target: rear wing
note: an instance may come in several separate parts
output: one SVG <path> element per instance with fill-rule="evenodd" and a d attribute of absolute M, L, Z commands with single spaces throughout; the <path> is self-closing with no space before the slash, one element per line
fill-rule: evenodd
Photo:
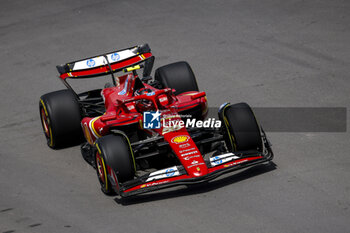
<path fill-rule="evenodd" d="M 143 76 L 149 76 L 153 65 L 154 58 L 152 55 L 151 50 L 147 43 L 142 45 L 136 46 L 121 50 L 114 51 L 109 53 L 99 55 L 92 57 L 79 60 L 62 65 L 56 66 L 62 80 L 69 78 L 77 79 L 82 78 L 87 78 L 105 75 L 109 73 L 113 74 L 114 73 L 123 70 L 123 69 L 140 63 L 145 61 L 144 72 Z"/>

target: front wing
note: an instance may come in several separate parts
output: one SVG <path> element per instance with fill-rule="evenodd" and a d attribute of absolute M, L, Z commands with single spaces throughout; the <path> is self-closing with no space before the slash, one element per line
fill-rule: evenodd
<path fill-rule="evenodd" d="M 240 153 L 236 152 L 234 153 L 227 153 L 213 157 L 205 161 L 208 168 L 208 172 L 206 175 L 197 177 L 192 177 L 187 174 L 183 166 L 176 166 L 156 171 L 140 177 L 134 180 L 126 182 L 117 187 L 117 191 L 122 197 L 126 197 L 143 193 L 180 185 L 186 185 L 202 183 L 216 178 L 226 173 L 253 166 L 259 164 L 268 162 L 272 160 L 273 156 L 272 151 L 266 156 L 259 152 L 246 152 Z M 112 183 L 118 183 L 114 180 L 112 179 Z"/>

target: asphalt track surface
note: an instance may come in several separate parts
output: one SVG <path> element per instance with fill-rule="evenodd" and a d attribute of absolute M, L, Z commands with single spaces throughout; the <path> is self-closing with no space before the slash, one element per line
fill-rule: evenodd
<path fill-rule="evenodd" d="M 155 67 L 181 60 L 189 61 L 196 75 L 200 88 L 206 91 L 210 106 L 217 106 L 226 101 L 234 103 L 244 101 L 256 107 L 350 107 L 350 1 L 330 1 L 271 0 L 233 1 L 95 1 L 89 0 L 67 1 L 2 0 L 0 10 L 0 91 L 1 103 L 0 142 L 0 232 L 218 232 L 349 232 L 350 206 L 350 176 L 349 133 L 267 133 L 273 144 L 276 166 L 261 166 L 202 185 L 147 195 L 122 202 L 118 197 L 105 197 L 100 190 L 95 171 L 82 158 L 78 147 L 52 151 L 46 145 L 39 120 L 38 101 L 41 94 L 65 88 L 57 78 L 55 65 L 85 57 L 148 42 L 156 58 Z"/>

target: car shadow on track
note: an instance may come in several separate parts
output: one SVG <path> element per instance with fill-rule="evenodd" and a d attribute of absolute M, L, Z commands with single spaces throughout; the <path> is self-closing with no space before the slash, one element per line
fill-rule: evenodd
<path fill-rule="evenodd" d="M 243 180 L 275 170 L 277 167 L 276 163 L 270 162 L 267 164 L 263 164 L 252 167 L 235 174 L 223 178 L 219 178 L 213 181 L 192 185 L 187 186 L 183 186 L 184 188 L 173 190 L 166 191 L 167 189 L 161 191 L 153 192 L 125 198 L 117 197 L 113 200 L 117 203 L 123 205 L 130 205 L 148 202 L 178 197 L 199 194 L 208 192 Z"/>

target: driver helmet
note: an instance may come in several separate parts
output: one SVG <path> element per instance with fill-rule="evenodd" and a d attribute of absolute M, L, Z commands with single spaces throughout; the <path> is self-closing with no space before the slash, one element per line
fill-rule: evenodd
<path fill-rule="evenodd" d="M 154 108 L 152 101 L 144 99 L 140 100 L 139 99 L 136 103 L 136 108 L 140 111 L 142 112 L 147 111 L 153 110 Z M 152 89 L 148 88 L 141 88 L 135 91 L 135 96 L 143 95 L 146 94 L 147 96 L 151 96 L 155 94 L 155 93 Z"/>
<path fill-rule="evenodd" d="M 149 88 L 141 88 L 135 91 L 135 96 L 143 95 L 144 94 L 149 95 L 147 96 L 153 95 L 155 94 L 153 90 Z"/>

